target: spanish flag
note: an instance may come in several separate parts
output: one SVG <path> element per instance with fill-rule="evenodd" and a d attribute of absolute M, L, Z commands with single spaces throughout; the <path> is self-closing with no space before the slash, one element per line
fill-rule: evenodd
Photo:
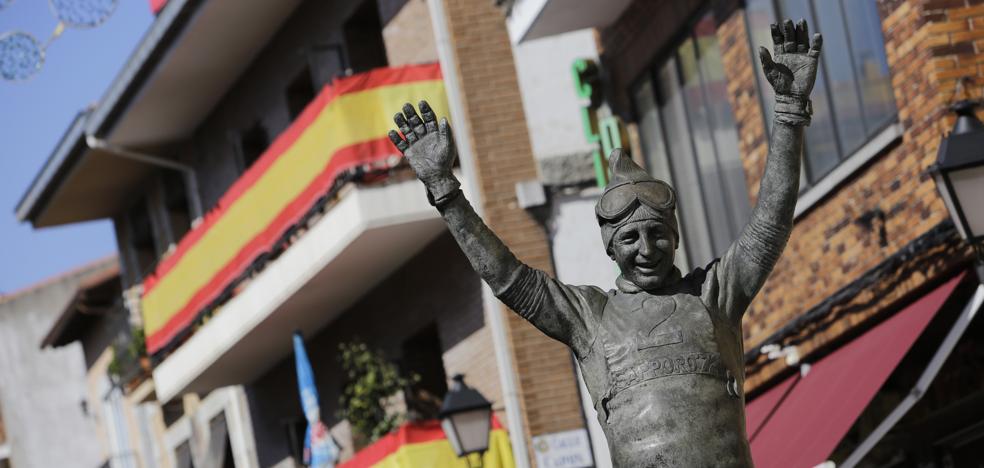
<path fill-rule="evenodd" d="M 478 454 L 472 455 L 475 459 L 470 462 L 465 458 L 460 458 L 455 454 L 438 421 L 427 421 L 405 424 L 395 431 L 356 453 L 354 457 L 340 464 L 336 468 L 409 468 L 415 467 L 440 468 L 468 468 L 472 466 L 481 466 L 485 468 L 514 468 L 515 466 L 507 431 L 501 425 L 493 416 L 488 450 L 481 456 L 481 464 L 477 463 Z"/>
<path fill-rule="evenodd" d="M 145 279 L 141 305 L 149 354 L 159 351 L 195 322 L 200 313 L 215 300 L 261 255 L 270 251 L 285 232 L 302 218 L 329 189 L 342 172 L 358 166 L 379 166 L 400 156 L 386 136 L 393 125 L 390 117 L 406 103 L 426 99 L 438 115 L 447 115 L 447 103 L 440 69 L 436 63 L 374 70 L 336 80 L 324 88 L 303 112 L 229 189 L 198 225 L 186 234 L 172 254 L 161 261 L 154 272 Z"/>

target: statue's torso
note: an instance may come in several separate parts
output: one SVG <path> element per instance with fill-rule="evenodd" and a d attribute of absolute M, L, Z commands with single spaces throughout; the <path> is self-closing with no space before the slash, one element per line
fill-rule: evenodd
<path fill-rule="evenodd" d="M 591 351 L 580 363 L 601 424 L 606 434 L 616 466 L 636 467 L 653 466 L 751 466 L 750 451 L 746 440 L 743 401 L 741 392 L 742 353 L 738 328 L 708 309 L 694 291 L 655 296 L 645 292 L 630 294 L 616 292 L 610 293 Z"/>

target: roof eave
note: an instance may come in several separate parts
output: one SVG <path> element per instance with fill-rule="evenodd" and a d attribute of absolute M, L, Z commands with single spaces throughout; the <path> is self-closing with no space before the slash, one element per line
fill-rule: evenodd
<path fill-rule="evenodd" d="M 83 128 L 87 119 L 88 111 L 81 111 L 75 118 L 45 163 L 40 172 L 36 175 L 26 191 L 22 196 L 15 209 L 15 215 L 19 222 L 29 221 L 33 224 L 49 200 L 66 176 L 76 164 L 86 148 Z"/>
<path fill-rule="evenodd" d="M 88 134 L 104 137 L 113 127 L 142 87 L 144 83 L 153 73 L 176 39 L 181 35 L 192 16 L 198 11 L 204 0 L 170 0 L 160 12 L 154 22 L 94 110 L 86 128 Z"/>
<path fill-rule="evenodd" d="M 159 14 L 137 48 L 95 108 L 80 112 L 63 136 L 16 206 L 15 215 L 19 222 L 29 221 L 34 225 L 52 196 L 59 189 L 65 178 L 77 164 L 87 148 L 85 141 L 86 135 L 103 135 L 108 132 L 138 93 L 143 83 L 152 73 L 175 39 L 180 36 L 184 26 L 204 0 L 171 0 Z"/>
<path fill-rule="evenodd" d="M 78 318 L 86 313 L 79 309 L 79 304 L 86 296 L 89 291 L 97 288 L 104 287 L 111 282 L 119 282 L 120 268 L 118 262 L 110 267 L 90 274 L 81 280 L 77 286 L 72 298 L 68 301 L 56 320 L 40 343 L 40 348 L 64 346 L 76 340 L 79 331 L 73 329 L 78 327 Z"/>

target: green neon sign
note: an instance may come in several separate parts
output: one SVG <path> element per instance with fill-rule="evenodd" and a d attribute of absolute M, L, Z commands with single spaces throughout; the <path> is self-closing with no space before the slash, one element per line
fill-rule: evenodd
<path fill-rule="evenodd" d="M 604 187 L 607 183 L 607 157 L 613 149 L 622 147 L 623 140 L 622 135 L 623 128 L 619 119 L 613 115 L 598 119 L 597 110 L 601 103 L 602 96 L 600 92 L 598 66 L 593 60 L 585 59 L 578 59 L 573 62 L 572 69 L 576 95 L 587 103 L 581 109 L 582 128 L 587 142 L 598 147 L 592 151 L 592 158 L 594 166 L 597 186 Z"/>

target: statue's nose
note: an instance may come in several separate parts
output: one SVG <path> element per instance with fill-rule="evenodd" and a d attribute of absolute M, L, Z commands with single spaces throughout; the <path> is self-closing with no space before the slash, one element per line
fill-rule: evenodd
<path fill-rule="evenodd" d="M 653 253 L 655 249 L 654 243 L 649 239 L 645 236 L 640 237 L 639 250 L 639 255 L 648 259 Z"/>

